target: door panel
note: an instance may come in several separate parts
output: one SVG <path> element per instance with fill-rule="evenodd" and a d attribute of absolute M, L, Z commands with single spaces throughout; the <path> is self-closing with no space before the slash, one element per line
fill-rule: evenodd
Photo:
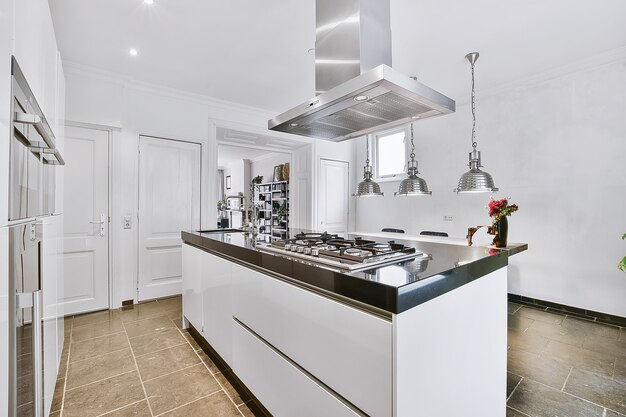
<path fill-rule="evenodd" d="M 182 292 L 182 275 L 181 230 L 197 230 L 200 226 L 200 173 L 201 145 L 193 143 L 142 136 L 140 140 L 139 183 L 139 248 L 138 299 L 143 300 L 177 294 Z"/>
<path fill-rule="evenodd" d="M 319 186 L 318 196 L 319 194 L 318 212 L 319 230 L 324 230 L 330 232 L 342 232 L 347 231 L 348 226 L 349 180 L 349 166 L 348 162 L 323 159 L 320 159 Z"/>
<path fill-rule="evenodd" d="M 65 149 L 64 195 L 63 250 L 64 287 L 62 299 L 64 314 L 72 314 L 109 308 L 108 257 L 108 149 L 109 131 L 66 126 Z M 98 224 L 103 219 L 104 224 Z"/>

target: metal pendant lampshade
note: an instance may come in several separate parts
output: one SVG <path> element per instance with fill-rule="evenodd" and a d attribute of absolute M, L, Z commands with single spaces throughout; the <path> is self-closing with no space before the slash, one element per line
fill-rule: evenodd
<path fill-rule="evenodd" d="M 479 52 L 474 52 L 466 55 L 466 59 L 470 62 L 471 66 L 472 81 L 471 90 L 471 106 L 473 120 L 472 133 L 472 152 L 469 153 L 469 165 L 470 170 L 462 175 L 454 192 L 459 193 L 469 193 L 492 192 L 498 191 L 490 174 L 481 170 L 482 166 L 481 161 L 481 153 L 477 149 L 477 143 L 475 137 L 476 118 L 475 113 L 475 94 L 474 67 L 475 63 L 479 56 Z"/>
<path fill-rule="evenodd" d="M 372 180 L 373 177 L 372 168 L 370 165 L 369 152 L 369 139 L 366 135 L 366 164 L 364 168 L 364 179 L 358 184 L 355 192 L 352 196 L 360 197 L 379 196 L 383 196 L 384 194 L 381 190 L 379 184 Z"/>
<path fill-rule="evenodd" d="M 428 195 L 432 195 L 432 192 L 428 190 L 428 187 L 426 181 L 418 176 L 417 162 L 415 159 L 414 147 L 413 124 L 411 124 L 411 147 L 410 161 L 408 161 L 408 177 L 401 181 L 398 191 L 393 195 L 398 196 L 409 196 Z"/>

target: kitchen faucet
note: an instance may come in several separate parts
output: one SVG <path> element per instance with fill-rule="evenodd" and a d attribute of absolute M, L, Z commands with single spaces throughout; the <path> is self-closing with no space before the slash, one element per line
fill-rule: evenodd
<path fill-rule="evenodd" d="M 256 235 L 256 223 L 255 214 L 255 208 L 253 204 L 246 204 L 246 196 L 241 192 L 237 194 L 224 197 L 226 202 L 233 199 L 240 201 L 239 209 L 243 212 L 242 227 L 243 231 L 249 231 L 250 227 L 254 235 Z M 251 216 L 252 217 L 248 218 L 248 208 L 252 209 L 251 210 Z M 251 226 L 248 223 L 252 222 Z"/>
<path fill-rule="evenodd" d="M 487 226 L 481 225 L 483 226 L 469 227 L 468 230 L 467 238 L 468 246 L 472 246 L 473 242 L 472 243 L 472 239 L 475 233 L 481 228 L 486 227 L 487 229 L 487 233 L 496 237 L 497 237 L 497 232 L 496 227 L 492 225 L 491 226 Z"/>

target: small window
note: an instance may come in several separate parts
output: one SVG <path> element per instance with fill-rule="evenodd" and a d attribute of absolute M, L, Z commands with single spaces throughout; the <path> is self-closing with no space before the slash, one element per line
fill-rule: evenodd
<path fill-rule="evenodd" d="M 407 159 L 406 150 L 406 129 L 402 129 L 380 134 L 375 136 L 375 157 L 374 164 L 377 178 L 386 178 L 393 177 L 397 175 L 403 175 L 405 171 L 405 164 Z"/>

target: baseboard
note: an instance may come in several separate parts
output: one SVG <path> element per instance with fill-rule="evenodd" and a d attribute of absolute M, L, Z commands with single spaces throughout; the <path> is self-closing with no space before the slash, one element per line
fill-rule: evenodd
<path fill-rule="evenodd" d="M 233 387 L 248 407 L 255 417 L 272 417 L 271 413 L 267 410 L 245 385 L 235 374 L 233 371 L 213 348 L 200 334 L 192 325 L 187 329 L 189 333 L 207 355 L 212 360 L 219 370 Z"/>
<path fill-rule="evenodd" d="M 508 296 L 508 300 L 519 303 L 539 308 L 545 309 L 545 310 L 578 317 L 590 320 L 622 327 L 626 327 L 626 318 L 624 317 L 588 310 L 552 302 L 509 293 Z"/>

